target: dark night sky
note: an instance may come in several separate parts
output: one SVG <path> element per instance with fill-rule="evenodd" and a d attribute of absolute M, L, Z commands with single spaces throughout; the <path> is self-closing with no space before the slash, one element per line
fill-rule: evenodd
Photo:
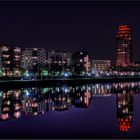
<path fill-rule="evenodd" d="M 87 50 L 94 59 L 108 59 L 115 60 L 115 35 L 117 30 L 117 26 L 121 24 L 127 24 L 131 26 L 133 30 L 134 42 L 134 52 L 135 60 L 140 60 L 140 54 L 139 56 L 140 48 L 140 2 L 0 2 L 0 43 L 6 43 L 12 46 L 23 47 L 21 48 L 30 47 L 43 47 L 49 50 L 56 49 L 63 49 L 71 52 L 83 50 Z"/>

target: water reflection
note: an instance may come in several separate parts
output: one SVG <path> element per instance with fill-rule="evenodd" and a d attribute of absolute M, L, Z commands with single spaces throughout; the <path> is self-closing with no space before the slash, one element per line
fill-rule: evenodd
<path fill-rule="evenodd" d="M 121 84 L 117 85 L 117 89 L 119 89 L 117 95 L 117 117 L 119 126 L 119 130 L 122 131 L 128 131 L 130 129 L 132 122 L 134 112 L 133 111 L 133 99 L 134 89 L 132 88 L 135 88 L 134 84 L 129 84 L 128 83 L 124 84 L 123 85 Z"/>
<path fill-rule="evenodd" d="M 1 120 L 6 120 L 12 118 L 19 118 L 21 115 L 21 100 L 19 96 L 20 96 L 21 90 L 13 90 L 15 91 L 11 90 L 4 90 L 6 91 L 1 91 L 0 94 L 1 95 L 0 100 L 0 114 L 1 114 L 0 116 Z"/>
<path fill-rule="evenodd" d="M 47 112 L 48 112 L 48 104 L 47 99 L 45 99 L 44 95 L 40 94 L 38 93 L 40 93 L 40 89 L 36 88 L 33 88 L 29 89 L 25 89 L 21 90 L 23 94 L 22 95 L 21 99 L 22 105 L 21 107 L 23 112 L 26 114 L 32 114 L 34 115 L 43 114 Z"/>
<path fill-rule="evenodd" d="M 36 88 L 38 87 L 28 88 L 22 88 L 18 90 L 4 90 L 0 91 L 0 119 L 3 120 L 16 119 L 20 118 L 23 114 L 27 115 L 34 115 L 45 114 L 49 112 L 50 111 L 67 111 L 72 108 L 72 106 L 76 108 L 89 108 L 90 105 L 93 100 L 94 102 L 94 98 L 101 97 L 109 97 L 113 95 L 113 93 L 116 97 L 116 111 L 117 113 L 116 120 L 118 123 L 118 127 L 120 131 L 127 132 L 131 127 L 134 114 L 133 107 L 133 98 L 134 94 L 138 94 L 140 90 L 140 83 L 117 83 L 115 84 L 104 84 L 86 85 L 71 87 L 69 87 L 65 85 L 61 87 L 45 87 Z"/>

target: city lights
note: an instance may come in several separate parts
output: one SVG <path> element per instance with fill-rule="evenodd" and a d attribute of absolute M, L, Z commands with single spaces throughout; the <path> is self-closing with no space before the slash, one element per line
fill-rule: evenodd
<path fill-rule="evenodd" d="M 0 139 L 80 139 L 140 139 L 140 45 L 140 2 L 136 1 L 118 1 L 68 0 L 38 1 L 34 2 L 31 1 L 13 2 L 8 1 L 0 2 Z"/>
<path fill-rule="evenodd" d="M 0 63 L 1 67 L 0 72 L 0 77 L 10 77 L 17 78 L 17 77 L 25 80 L 50 79 L 57 79 L 62 78 L 66 79 L 75 77 L 88 78 L 93 78 L 126 77 L 137 77 L 137 79 L 140 75 L 140 65 L 136 63 L 135 65 L 134 63 L 133 54 L 132 35 L 130 27 L 127 25 L 121 25 L 118 27 L 118 31 L 116 36 L 116 40 L 117 44 L 116 51 L 117 56 L 116 58 L 116 62 L 115 66 L 110 60 L 96 60 L 92 59 L 88 52 L 81 52 L 83 51 L 76 52 L 72 54 L 70 52 L 60 51 L 48 51 L 47 52 L 45 48 L 25 48 L 25 49 L 21 51 L 21 49 L 17 47 L 12 47 L 5 45 L 4 44 L 0 46 L 0 56 L 1 60 Z"/>

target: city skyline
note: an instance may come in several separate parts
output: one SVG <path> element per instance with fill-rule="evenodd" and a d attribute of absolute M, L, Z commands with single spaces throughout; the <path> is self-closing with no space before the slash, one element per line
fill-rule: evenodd
<path fill-rule="evenodd" d="M 134 38 L 134 58 L 136 61 L 140 61 L 139 50 L 140 43 L 139 40 L 139 33 L 140 35 L 138 16 L 140 4 L 139 2 L 132 3 L 134 2 L 80 2 L 32 2 L 1 2 L 0 9 L 1 13 L 0 15 L 1 19 L 0 28 L 0 42 L 9 44 L 14 47 L 29 48 L 45 48 L 50 51 L 51 50 L 56 50 L 56 49 L 69 51 L 73 53 L 73 52 L 78 51 L 88 51 L 93 58 L 94 59 L 109 59 L 115 62 L 116 44 L 115 35 L 117 31 L 117 27 L 120 25 L 125 24 L 130 26 L 132 30 Z"/>
<path fill-rule="evenodd" d="M 77 139 L 82 138 L 111 138 L 115 139 L 122 138 L 140 138 L 140 120 L 140 54 L 139 56 L 140 48 L 140 1 L 95 1 L 91 0 L 87 1 L 72 1 L 74 0 L 50 1 L 45 0 L 39 1 L 28 1 L 6 1 L 0 2 L 0 134 L 1 138 L 29 138 L 33 139 L 42 138 L 55 138 L 59 139 L 68 138 Z"/>
<path fill-rule="evenodd" d="M 137 62 L 139 63 L 140 62 L 135 60 L 133 55 L 134 55 L 134 45 L 133 39 L 132 30 L 129 25 L 125 25 L 123 24 L 118 26 L 118 32 L 116 32 L 116 41 L 115 56 L 113 57 L 114 61 L 111 59 L 95 59 L 91 54 L 91 52 L 88 52 L 85 48 L 83 52 L 83 49 L 82 49 L 78 51 L 73 52 L 71 51 L 67 51 L 67 49 L 61 49 L 57 48 L 56 50 L 50 49 L 49 51 L 47 48 L 39 47 L 25 47 L 27 48 L 12 46 L 10 44 L 4 43 L 0 43 L 1 46 L 6 46 L 12 48 L 19 48 L 23 52 L 29 49 L 33 50 L 42 49 L 48 53 L 48 54 L 52 52 L 60 52 L 74 54 L 74 53 L 87 52 L 91 56 L 91 60 L 109 60 L 113 63 L 112 64 L 119 66 L 131 66 L 137 63 Z M 127 50 L 125 49 L 126 47 L 127 49 Z M 120 55 L 121 54 L 123 55 Z"/>

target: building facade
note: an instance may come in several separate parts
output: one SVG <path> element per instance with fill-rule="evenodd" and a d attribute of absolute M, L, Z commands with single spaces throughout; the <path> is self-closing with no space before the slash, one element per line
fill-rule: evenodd
<path fill-rule="evenodd" d="M 2 76 L 20 76 L 20 69 L 21 53 L 21 49 L 17 47 L 12 47 L 5 45 L 0 45 L 0 71 L 2 72 Z"/>
<path fill-rule="evenodd" d="M 134 61 L 133 56 L 133 43 L 132 32 L 129 26 L 127 25 L 122 25 L 118 27 L 118 30 L 116 38 L 116 66 L 128 66 L 133 65 Z"/>
<path fill-rule="evenodd" d="M 91 68 L 92 66 L 91 70 L 92 68 L 92 71 L 105 71 L 110 70 L 111 65 L 111 61 L 109 60 L 92 60 Z"/>
<path fill-rule="evenodd" d="M 48 53 L 48 61 L 49 71 L 51 74 L 55 74 L 59 75 L 63 73 L 64 72 L 70 72 L 71 64 L 71 54 L 67 52 L 61 51 L 52 51 Z"/>
<path fill-rule="evenodd" d="M 88 53 L 89 52 L 75 52 L 72 56 L 72 61 L 73 73 L 77 75 L 84 75 L 88 73 L 89 71 L 90 73 L 91 66 L 90 57 Z"/>
<path fill-rule="evenodd" d="M 21 58 L 21 49 L 19 47 L 15 47 L 11 49 L 11 64 L 10 62 L 11 66 L 11 70 L 14 76 L 20 76 L 21 74 L 20 66 Z"/>
<path fill-rule="evenodd" d="M 40 71 L 42 69 L 46 68 L 47 56 L 46 50 L 41 48 L 26 48 L 22 53 L 21 65 L 22 69 L 33 72 L 33 71 L 36 72 Z"/>

